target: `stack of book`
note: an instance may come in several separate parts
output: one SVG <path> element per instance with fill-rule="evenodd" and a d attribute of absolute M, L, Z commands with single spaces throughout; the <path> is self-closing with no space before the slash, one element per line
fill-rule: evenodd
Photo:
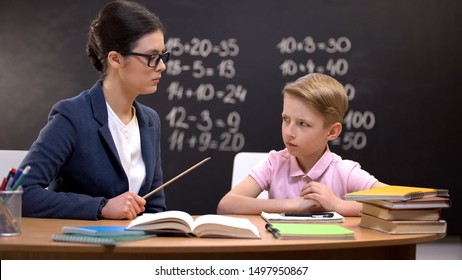
<path fill-rule="evenodd" d="M 441 219 L 441 209 L 450 207 L 451 202 L 449 197 L 448 190 L 415 187 L 397 186 L 385 186 L 387 187 L 377 188 L 347 194 L 345 200 L 355 200 L 363 203 L 360 226 L 391 234 L 410 234 L 433 233 L 445 233 L 447 226 L 446 221 Z"/>

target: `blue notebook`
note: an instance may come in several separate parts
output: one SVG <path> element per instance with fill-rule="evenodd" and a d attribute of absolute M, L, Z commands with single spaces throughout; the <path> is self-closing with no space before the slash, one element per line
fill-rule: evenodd
<path fill-rule="evenodd" d="M 97 244 L 107 246 L 114 246 L 121 242 L 134 241 L 149 238 L 156 235 L 142 231 L 125 230 L 126 226 L 85 226 L 75 227 L 63 226 L 61 234 L 56 234 L 52 236 L 52 241 L 65 242 L 82 243 Z"/>
<path fill-rule="evenodd" d="M 81 226 L 77 227 L 63 226 L 62 229 L 62 233 L 68 233 L 81 234 L 91 236 L 113 236 L 140 235 L 144 234 L 144 231 L 134 231 L 132 230 L 128 231 L 125 226 Z"/>
<path fill-rule="evenodd" d="M 122 236 L 124 235 L 114 236 L 92 236 L 80 234 L 75 234 L 69 233 L 71 234 L 56 234 L 52 236 L 52 241 L 65 242 L 80 243 L 97 244 L 107 246 L 116 246 L 118 243 L 123 242 L 140 240 L 156 236 L 151 234 L 135 235 L 130 235 Z"/>

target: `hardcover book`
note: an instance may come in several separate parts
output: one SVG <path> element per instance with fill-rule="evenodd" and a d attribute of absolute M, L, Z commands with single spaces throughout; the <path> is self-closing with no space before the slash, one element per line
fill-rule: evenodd
<path fill-rule="evenodd" d="M 439 220 L 441 215 L 441 210 L 437 208 L 427 209 L 390 209 L 379 206 L 373 204 L 363 203 L 363 206 L 361 212 L 368 215 L 377 217 L 386 220 L 427 220 L 432 221 Z"/>
<path fill-rule="evenodd" d="M 127 230 L 140 230 L 159 234 L 166 233 L 177 233 L 186 235 L 192 237 L 209 237 L 242 238 L 249 238 L 260 239 L 261 237 L 257 227 L 247 219 L 213 214 L 205 215 L 194 218 L 189 214 L 185 212 L 172 210 L 153 214 L 146 213 L 138 217 L 127 226 Z"/>
<path fill-rule="evenodd" d="M 360 226 L 363 227 L 376 230 L 387 233 L 392 234 L 412 234 L 435 233 L 445 233 L 447 228 L 446 221 L 442 220 L 430 221 L 417 221 L 413 220 L 399 221 L 389 221 L 385 220 L 369 215 L 363 214 L 361 217 Z"/>
<path fill-rule="evenodd" d="M 372 204 L 380 206 L 391 209 L 419 209 L 442 208 L 449 208 L 451 205 L 451 200 L 447 197 L 424 197 L 424 198 L 408 200 L 402 201 L 404 200 L 368 200 L 363 202 L 365 203 Z M 362 202 L 364 201 L 359 201 Z"/>

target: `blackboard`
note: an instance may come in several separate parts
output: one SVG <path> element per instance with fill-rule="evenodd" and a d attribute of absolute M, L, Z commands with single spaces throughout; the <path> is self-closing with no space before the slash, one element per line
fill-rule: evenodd
<path fill-rule="evenodd" d="M 323 72 L 336 78 L 346 87 L 350 100 L 350 108 L 344 122 L 344 130 L 339 140 L 331 144 L 331 149 L 343 157 L 355 160 L 382 181 L 394 184 L 449 188 L 454 205 L 442 213 L 448 221 L 448 234 L 462 234 L 462 228 L 457 215 L 461 213 L 462 190 L 458 185 L 462 114 L 459 108 L 462 100 L 460 87 L 462 58 L 461 51 L 462 2 L 455 0 L 404 1 L 334 0 L 176 1 L 141 1 L 158 15 L 167 27 L 166 44 L 173 55 L 156 94 L 139 98 L 141 102 L 156 109 L 162 118 L 162 155 L 165 181 L 210 155 L 212 160 L 166 188 L 168 207 L 196 214 L 214 213 L 219 200 L 230 188 L 233 157 L 239 151 L 265 151 L 284 148 L 280 134 L 281 90 L 285 83 L 310 72 Z M 98 76 L 84 54 L 88 24 L 107 1 L 48 1 L 0 1 L 0 149 L 28 149 L 45 123 L 51 106 L 60 99 L 71 97 L 93 85 Z"/>

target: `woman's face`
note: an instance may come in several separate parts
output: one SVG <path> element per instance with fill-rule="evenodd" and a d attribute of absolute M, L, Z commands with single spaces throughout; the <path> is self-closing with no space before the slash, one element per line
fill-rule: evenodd
<path fill-rule="evenodd" d="M 161 78 L 161 72 L 166 71 L 166 66 L 163 60 L 160 60 L 158 65 L 154 68 L 148 66 L 148 58 L 142 56 L 132 55 L 123 56 L 123 66 L 119 70 L 119 76 L 125 89 L 126 90 L 137 95 L 142 94 L 151 94 L 157 92 L 157 86 Z M 160 31 L 155 31 L 142 37 L 136 42 L 135 47 L 130 51 L 150 55 L 155 55 L 162 54 L 164 50 L 164 34 Z"/>

